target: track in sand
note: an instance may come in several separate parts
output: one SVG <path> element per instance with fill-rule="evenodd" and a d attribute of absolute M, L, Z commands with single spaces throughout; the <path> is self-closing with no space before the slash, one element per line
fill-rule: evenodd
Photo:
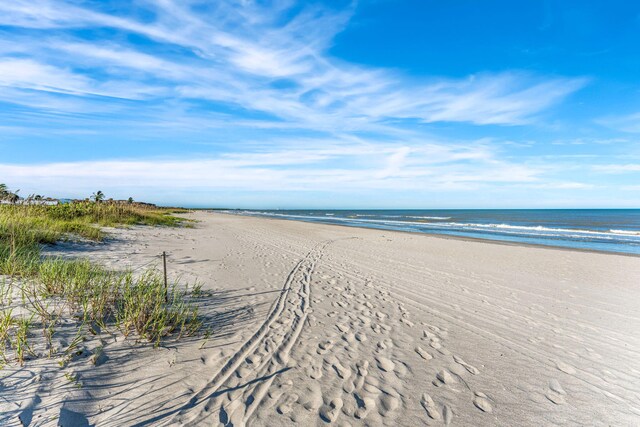
<path fill-rule="evenodd" d="M 237 427 L 245 425 L 267 393 L 276 376 L 290 369 L 289 362 L 290 353 L 300 334 L 310 310 L 310 287 L 315 266 L 322 256 L 326 247 L 332 241 L 325 241 L 314 247 L 304 258 L 300 260 L 288 276 L 280 294 L 266 320 L 257 331 L 228 361 L 203 389 L 198 392 L 181 410 L 169 424 L 194 425 L 220 423 Z"/>

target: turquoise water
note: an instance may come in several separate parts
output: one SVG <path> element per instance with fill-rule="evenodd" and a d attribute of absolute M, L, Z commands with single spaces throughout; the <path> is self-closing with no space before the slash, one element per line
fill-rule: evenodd
<path fill-rule="evenodd" d="M 258 210 L 244 210 L 228 211 L 236 214 L 279 218 L 333 224 L 410 232 L 449 235 L 501 241 L 593 250 L 640 255 L 640 209 L 536 209 L 534 210 Z"/>

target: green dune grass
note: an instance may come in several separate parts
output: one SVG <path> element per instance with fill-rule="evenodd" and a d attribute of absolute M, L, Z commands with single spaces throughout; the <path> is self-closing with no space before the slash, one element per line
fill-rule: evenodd
<path fill-rule="evenodd" d="M 157 226 L 180 226 L 185 220 L 172 215 L 182 210 L 161 208 L 140 204 L 100 202 L 76 202 L 53 206 L 33 205 L 0 205 L 0 276 L 0 342 L 0 361 L 8 363 L 14 360 L 22 364 L 26 358 L 41 355 L 34 351 L 33 342 L 43 342 L 49 356 L 68 356 L 84 334 L 95 333 L 95 329 L 115 329 L 127 337 L 132 335 L 159 344 L 166 336 L 178 338 L 195 334 L 201 325 L 196 307 L 192 304 L 185 288 L 172 284 L 166 290 L 162 276 L 150 269 L 138 274 L 112 271 L 84 259 L 42 257 L 41 246 L 71 239 L 102 240 L 105 236 L 102 226 L 122 226 L 138 224 Z M 65 349 L 54 348 L 54 337 L 61 324 L 69 325 L 69 319 L 73 319 L 77 338 Z"/>

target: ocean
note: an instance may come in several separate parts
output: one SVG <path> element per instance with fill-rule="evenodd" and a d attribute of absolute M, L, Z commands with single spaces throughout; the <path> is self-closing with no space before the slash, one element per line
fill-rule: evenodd
<path fill-rule="evenodd" d="M 510 242 L 640 255 L 640 209 L 537 209 L 479 210 L 465 209 L 463 210 L 235 210 L 227 212 L 243 215 L 261 216 L 322 223 L 419 233 L 446 235 Z"/>

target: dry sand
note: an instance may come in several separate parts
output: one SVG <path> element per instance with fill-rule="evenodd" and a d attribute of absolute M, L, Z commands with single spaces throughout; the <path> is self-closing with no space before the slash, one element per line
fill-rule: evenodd
<path fill-rule="evenodd" d="M 96 364 L 80 357 L 63 370 L 48 360 L 31 361 L 24 368 L 10 367 L 0 371 L 0 425 L 57 425 L 231 425 L 238 426 L 337 425 L 404 426 L 433 425 L 496 426 L 587 425 L 640 426 L 640 258 L 625 256 L 458 240 L 422 235 L 206 213 L 189 215 L 200 221 L 194 229 L 146 228 L 115 230 L 107 245 L 65 245 L 54 249 L 69 256 L 86 256 L 118 269 L 159 263 L 155 255 L 164 249 L 169 252 L 169 272 L 187 281 L 199 280 L 208 293 L 200 306 L 212 336 L 172 343 L 156 349 L 114 335 L 87 346 L 104 345 L 104 353 Z M 68 371 L 78 378 L 75 385 L 64 376 Z"/>

